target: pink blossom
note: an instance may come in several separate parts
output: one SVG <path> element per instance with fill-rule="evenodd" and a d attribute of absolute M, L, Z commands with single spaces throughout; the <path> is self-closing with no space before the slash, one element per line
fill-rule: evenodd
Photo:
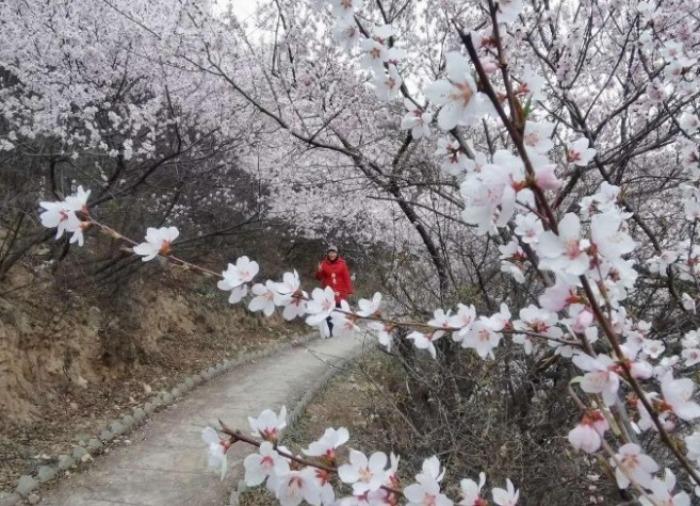
<path fill-rule="evenodd" d="M 40 205 L 44 210 L 41 214 L 40 219 L 43 226 L 47 228 L 56 228 L 57 232 L 55 239 L 58 239 L 63 236 L 64 232 L 74 233 L 80 229 L 80 219 L 65 201 L 61 202 L 41 202 Z"/>
<path fill-rule="evenodd" d="M 652 479 L 652 474 L 657 472 L 659 468 L 658 464 L 650 457 L 644 454 L 639 446 L 633 443 L 629 443 L 621 446 L 614 458 L 610 460 L 611 465 L 615 468 L 615 475 L 619 489 L 626 489 L 632 481 L 641 486 L 647 488 L 651 487 Z"/>
<path fill-rule="evenodd" d="M 541 336 L 547 336 L 556 339 L 560 339 L 563 333 L 561 329 L 555 325 L 558 320 L 557 315 L 536 307 L 538 306 L 530 305 L 520 310 L 520 320 L 513 322 L 514 329 L 532 332 Z M 526 354 L 531 354 L 533 347 L 532 338 L 526 334 L 515 334 L 513 338 L 514 342 L 524 345 Z"/>
<path fill-rule="evenodd" d="M 576 366 L 585 371 L 590 371 L 585 374 L 581 383 L 581 389 L 588 393 L 601 394 L 606 405 L 610 406 L 616 402 L 620 379 L 618 373 L 619 367 L 609 356 L 600 354 L 595 358 L 585 354 L 579 353 L 573 357 L 573 361 Z"/>
<path fill-rule="evenodd" d="M 689 378 L 674 379 L 670 371 L 661 380 L 661 389 L 665 401 L 679 418 L 688 421 L 692 420 L 700 416 L 700 405 L 692 400 L 695 383 Z"/>
<path fill-rule="evenodd" d="M 341 304 L 340 310 L 335 310 L 330 314 L 332 325 L 333 323 L 334 335 L 340 337 L 345 337 L 353 335 L 360 331 L 360 329 L 355 322 L 356 320 L 347 301 L 341 299 L 340 306 Z"/>
<path fill-rule="evenodd" d="M 384 101 L 389 101 L 397 98 L 400 94 L 400 89 L 403 81 L 396 68 L 395 65 L 388 65 L 386 71 L 376 71 L 373 83 L 377 96 Z"/>
<path fill-rule="evenodd" d="M 609 428 L 608 422 L 599 410 L 594 410 L 585 414 L 579 424 L 569 432 L 568 439 L 574 448 L 583 450 L 588 453 L 594 453 L 600 448 L 603 435 Z"/>
<path fill-rule="evenodd" d="M 682 351 L 681 355 L 685 361 L 685 367 L 691 367 L 700 363 L 700 348 L 687 348 Z"/>
<path fill-rule="evenodd" d="M 669 408 L 658 402 L 659 395 L 656 392 L 644 393 L 646 399 L 652 406 L 656 405 L 660 405 L 662 410 L 657 411 L 657 417 L 665 430 L 670 431 L 674 429 L 676 424 Z M 640 431 L 646 431 L 650 429 L 658 430 L 658 429 L 651 416 L 641 399 L 637 399 L 636 405 L 639 415 L 639 419 L 636 424 Z"/>
<path fill-rule="evenodd" d="M 609 259 L 615 259 L 634 250 L 636 246 L 635 242 L 626 232 L 622 227 L 623 221 L 623 216 L 617 211 L 610 210 L 593 216 L 591 220 L 591 233 L 592 241 L 601 255 Z"/>
<path fill-rule="evenodd" d="M 571 330 L 576 333 L 581 334 L 585 333 L 586 329 L 593 323 L 594 316 L 593 316 L 592 312 L 585 308 L 576 315 L 571 325 Z"/>
<path fill-rule="evenodd" d="M 561 277 L 557 275 L 555 282 L 555 284 L 545 289 L 542 295 L 539 296 L 538 301 L 541 307 L 550 311 L 560 311 L 579 299 L 576 289 L 574 286 L 568 283 Z"/>
<path fill-rule="evenodd" d="M 537 251 L 541 258 L 540 266 L 560 274 L 571 276 L 580 276 L 588 270 L 590 263 L 590 259 L 586 252 L 590 244 L 586 239 L 581 238 L 581 225 L 578 217 L 572 213 L 567 213 L 558 225 L 559 232 L 558 236 L 549 230 L 541 234 Z"/>
<path fill-rule="evenodd" d="M 242 256 L 236 260 L 236 265 L 229 263 L 226 270 L 221 274 L 223 279 L 218 282 L 217 286 L 220 290 L 231 291 L 229 299 L 229 303 L 238 303 L 247 293 L 247 283 L 251 282 L 259 270 L 259 266 L 257 262 L 251 260 L 246 256 Z"/>
<path fill-rule="evenodd" d="M 639 498 L 641 506 L 691 506 L 690 496 L 682 490 L 674 495 L 673 490 L 676 486 L 676 477 L 670 469 L 666 468 L 663 480 L 659 478 L 654 478 L 649 488 L 651 492 L 649 497 L 644 496 Z"/>
<path fill-rule="evenodd" d="M 428 321 L 428 325 L 436 329 L 432 332 L 431 341 L 433 341 L 445 335 L 447 331 L 451 329 L 451 315 L 449 310 L 446 314 L 443 309 L 437 309 L 434 311 L 434 315 L 432 319 Z"/>
<path fill-rule="evenodd" d="M 563 183 L 557 176 L 555 172 L 555 165 L 549 164 L 535 168 L 535 181 L 538 187 L 544 190 L 556 190 L 560 188 Z"/>
<path fill-rule="evenodd" d="M 567 160 L 568 162 L 578 166 L 586 166 L 596 154 L 596 150 L 588 147 L 590 142 L 585 138 L 581 138 L 569 145 L 567 149 Z"/>
<path fill-rule="evenodd" d="M 368 328 L 374 335 L 380 344 L 390 350 L 393 339 L 391 333 L 391 327 L 382 322 L 372 321 L 368 323 Z"/>

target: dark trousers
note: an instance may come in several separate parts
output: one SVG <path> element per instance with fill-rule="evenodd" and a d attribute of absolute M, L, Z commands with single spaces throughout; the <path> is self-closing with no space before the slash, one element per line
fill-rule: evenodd
<path fill-rule="evenodd" d="M 330 316 L 326 319 L 329 330 L 329 337 L 332 337 L 333 335 L 333 325 L 331 316 Z M 340 302 L 336 302 L 336 308 L 340 308 L 341 306 Z"/>

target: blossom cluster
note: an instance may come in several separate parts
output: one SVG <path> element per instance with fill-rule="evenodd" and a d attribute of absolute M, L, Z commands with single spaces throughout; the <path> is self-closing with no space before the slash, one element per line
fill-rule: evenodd
<path fill-rule="evenodd" d="M 77 215 L 87 210 L 87 204 L 90 194 L 90 190 L 86 191 L 80 186 L 75 194 L 67 196 L 64 200 L 57 202 L 44 201 L 39 204 L 43 210 L 41 214 L 41 222 L 44 227 L 56 229 L 56 239 L 61 238 L 64 233 L 71 233 L 70 243 L 76 243 L 82 247 L 84 243 L 84 234 L 85 222 Z"/>
<path fill-rule="evenodd" d="M 256 439 L 252 440 L 239 433 L 227 433 L 221 438 L 211 426 L 202 430 L 202 439 L 208 445 L 209 465 L 224 476 L 227 468 L 227 452 L 233 441 L 244 441 L 257 447 L 257 452 L 249 455 L 243 460 L 246 486 L 254 487 L 262 485 L 284 506 L 295 506 L 303 502 L 317 506 L 396 505 L 402 495 L 407 506 L 450 506 L 456 503 L 442 491 L 442 482 L 445 472 L 436 456 L 424 460 L 421 471 L 415 475 L 413 482 L 403 487 L 399 475 L 399 456 L 377 452 L 368 455 L 355 449 L 345 447 L 351 436 L 345 427 L 326 429 L 322 436 L 296 455 L 280 443 L 280 436 L 286 425 L 286 410 L 283 406 L 279 414 L 267 409 L 256 418 L 249 418 L 251 433 Z M 487 477 L 481 472 L 478 483 L 470 479 L 463 479 L 460 483 L 462 497 L 457 505 L 482 506 L 488 504 L 482 491 Z M 498 506 L 516 506 L 520 493 L 508 479 L 505 488 L 494 487 L 491 492 L 493 503 Z M 350 495 L 337 497 L 335 486 L 345 488 Z M 342 464 L 340 454 L 348 456 Z"/>

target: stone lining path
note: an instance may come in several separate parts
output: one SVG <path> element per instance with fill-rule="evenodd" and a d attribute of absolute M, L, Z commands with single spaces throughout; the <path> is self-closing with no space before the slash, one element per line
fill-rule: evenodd
<path fill-rule="evenodd" d="M 229 451 L 229 472 L 222 482 L 218 475 L 206 468 L 206 450 L 199 434 L 206 425 L 217 427 L 217 419 L 224 421 L 228 426 L 248 430 L 247 416 L 256 416 L 265 408 L 277 410 L 284 404 L 290 412 L 308 390 L 314 389 L 329 370 L 360 351 L 361 347 L 359 340 L 334 338 L 299 346 L 242 366 L 195 389 L 174 405 L 154 415 L 146 425 L 130 434 L 131 445 L 114 448 L 83 472 L 62 480 L 56 487 L 45 494 L 40 503 L 44 506 L 227 506 L 231 492 L 242 477 L 242 460 L 251 449 L 239 443 Z"/>

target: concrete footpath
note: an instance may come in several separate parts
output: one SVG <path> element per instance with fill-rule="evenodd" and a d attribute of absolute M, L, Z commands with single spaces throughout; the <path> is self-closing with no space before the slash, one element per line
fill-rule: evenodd
<path fill-rule="evenodd" d="M 242 366 L 195 389 L 176 404 L 155 414 L 148 423 L 130 435 L 131 445 L 114 448 L 83 472 L 61 480 L 55 488 L 44 493 L 40 504 L 47 506 L 222 506 L 228 504 L 230 494 L 243 475 L 242 459 L 252 451 L 251 447 L 239 442 L 229 451 L 229 472 L 222 482 L 216 472 L 206 469 L 206 446 L 201 439 L 201 430 L 208 425 L 218 428 L 217 418 L 231 427 L 249 431 L 247 416 L 256 416 L 266 407 L 278 412 L 282 405 L 286 405 L 289 413 L 308 391 L 314 389 L 331 368 L 360 352 L 362 346 L 357 339 L 333 338 L 299 346 Z"/>

